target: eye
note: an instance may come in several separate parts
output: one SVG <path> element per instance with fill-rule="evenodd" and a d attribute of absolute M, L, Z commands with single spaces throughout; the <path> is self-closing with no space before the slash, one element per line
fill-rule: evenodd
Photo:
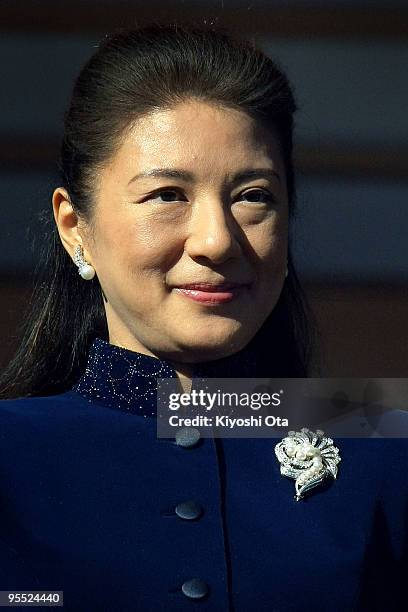
<path fill-rule="evenodd" d="M 241 198 L 251 198 L 249 201 L 257 203 L 258 202 L 265 202 L 269 204 L 276 203 L 276 199 L 269 191 L 262 189 L 253 189 L 240 195 Z"/>
<path fill-rule="evenodd" d="M 265 203 L 269 204 L 276 203 L 276 199 L 269 191 L 262 189 L 253 189 L 240 195 L 240 198 L 250 198 L 249 201 L 256 203 Z M 162 202 L 175 202 L 180 201 L 183 199 L 178 197 L 182 192 L 179 188 L 171 188 L 159 190 L 153 193 L 143 201 L 153 201 L 160 197 Z"/>
<path fill-rule="evenodd" d="M 179 189 L 162 189 L 157 191 L 149 196 L 145 201 L 153 201 L 159 197 L 159 196 L 163 198 L 160 202 L 175 202 L 181 200 L 177 196 L 182 193 Z"/>

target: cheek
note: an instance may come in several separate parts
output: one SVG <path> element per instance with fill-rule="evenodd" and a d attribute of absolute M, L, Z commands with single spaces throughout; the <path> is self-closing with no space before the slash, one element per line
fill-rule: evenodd
<path fill-rule="evenodd" d="M 282 263 L 286 261 L 288 241 L 288 231 L 286 218 L 277 216 L 264 223 L 248 229 L 246 233 L 249 242 L 260 265 L 275 269 L 280 267 Z"/>
<path fill-rule="evenodd" d="M 103 247 L 103 252 L 100 251 L 102 259 L 107 263 L 110 269 L 119 267 L 123 272 L 134 276 L 163 271 L 169 267 L 169 262 L 174 258 L 177 248 L 177 243 L 164 227 L 161 232 L 157 232 L 157 223 L 152 223 L 145 219 L 136 220 L 130 218 L 127 223 L 113 224 L 109 227 L 109 231 L 105 231 L 103 237 L 99 242 Z"/>

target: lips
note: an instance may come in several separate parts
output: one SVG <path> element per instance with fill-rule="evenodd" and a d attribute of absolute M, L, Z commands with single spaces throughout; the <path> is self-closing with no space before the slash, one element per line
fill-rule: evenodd
<path fill-rule="evenodd" d="M 200 282 L 198 283 L 194 283 L 178 285 L 176 286 L 177 288 L 195 290 L 214 293 L 215 292 L 220 292 L 225 291 L 239 287 L 247 285 L 249 283 L 238 283 L 228 282 L 216 284 Z"/>
<path fill-rule="evenodd" d="M 200 303 L 202 306 L 211 307 L 217 307 L 237 299 L 243 294 L 247 286 L 242 284 L 225 282 L 216 284 L 212 283 L 192 283 L 180 286 L 173 287 L 173 291 L 178 294 L 189 300 Z"/>

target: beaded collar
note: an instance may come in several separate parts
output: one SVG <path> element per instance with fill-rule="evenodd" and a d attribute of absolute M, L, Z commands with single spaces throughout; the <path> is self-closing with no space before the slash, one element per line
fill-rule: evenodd
<path fill-rule="evenodd" d="M 91 402 L 101 403 L 115 409 L 123 410 L 146 417 L 154 417 L 157 413 L 157 378 L 177 378 L 177 374 L 172 364 L 168 361 L 113 345 L 103 339 L 97 338 L 92 344 L 89 351 L 85 370 L 77 383 L 71 389 Z M 256 359 L 253 351 L 245 348 L 232 356 L 213 361 L 196 364 L 193 368 L 193 378 L 226 377 L 256 377 Z"/>

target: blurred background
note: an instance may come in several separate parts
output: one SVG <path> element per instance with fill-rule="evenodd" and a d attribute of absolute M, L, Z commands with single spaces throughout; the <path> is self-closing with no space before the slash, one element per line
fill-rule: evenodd
<path fill-rule="evenodd" d="M 296 115 L 295 160 L 297 171 L 298 213 L 292 232 L 292 244 L 297 268 L 320 328 L 325 377 L 408 377 L 408 82 L 408 1 L 389 0 L 360 2 L 353 0 L 298 1 L 248 0 L 152 0 L 148 3 L 120 0 L 53 1 L 27 0 L 23 2 L 2 0 L 0 4 L 0 201 L 2 221 L 0 225 L 0 368 L 8 361 L 15 347 L 18 331 L 31 290 L 39 245 L 33 241 L 40 224 L 38 213 L 46 207 L 51 212 L 51 194 L 57 185 L 56 164 L 63 117 L 75 76 L 103 36 L 113 28 L 174 20 L 199 24 L 216 22 L 253 40 L 285 69 L 293 86 L 300 109 Z"/>

